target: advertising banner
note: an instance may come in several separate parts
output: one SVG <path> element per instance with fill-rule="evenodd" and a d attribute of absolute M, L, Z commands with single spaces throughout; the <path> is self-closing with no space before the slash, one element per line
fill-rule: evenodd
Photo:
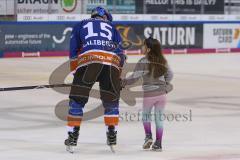
<path fill-rule="evenodd" d="M 17 13 L 20 14 L 53 14 L 74 13 L 81 13 L 81 1 L 79 0 L 17 0 Z"/>
<path fill-rule="evenodd" d="M 240 24 L 204 24 L 204 40 L 203 47 L 206 48 L 240 48 Z"/>
<path fill-rule="evenodd" d="M 4 1 L 0 1 L 0 15 L 6 15 L 6 9 L 7 11 L 6 5 L 6 1 L 8 0 L 2 0 Z"/>
<path fill-rule="evenodd" d="M 6 52 L 27 52 L 50 51 L 65 51 L 69 50 L 69 40 L 73 25 L 67 24 L 69 25 L 59 24 L 33 24 L 29 25 L 25 24 L 18 25 L 15 24 L 11 25 L 1 25 L 0 28 L 0 50 Z"/>
<path fill-rule="evenodd" d="M 202 10 L 201 8 L 202 6 L 204 7 L 203 10 L 204 14 L 224 14 L 224 0 L 143 0 L 145 1 L 146 9 L 146 13 L 151 14 L 174 14 L 172 13 L 179 14 L 200 14 Z"/>
<path fill-rule="evenodd" d="M 225 1 L 223 0 L 204 0 L 204 14 L 224 14 Z"/>
<path fill-rule="evenodd" d="M 0 0 L 0 16 L 6 15 L 11 16 L 9 15 L 14 15 L 14 0 Z"/>
<path fill-rule="evenodd" d="M 91 11 L 94 7 L 101 6 L 102 6 L 108 9 L 111 13 L 122 14 L 135 14 L 136 12 L 136 7 L 135 3 L 139 3 L 138 2 L 137 0 L 88 0 L 87 3 L 87 13 L 91 13 Z"/>
<path fill-rule="evenodd" d="M 69 44 L 70 34 L 72 30 L 74 23 L 69 23 L 67 24 L 33 24 L 29 25 L 25 24 L 16 25 L 9 25 L 5 24 L 0 26 L 0 50 L 7 52 L 12 52 L 16 51 L 21 52 L 53 51 L 69 51 Z M 121 24 L 116 24 L 117 29 L 120 31 L 123 40 L 131 43 L 131 48 L 128 50 L 134 50 L 141 49 L 144 39 L 150 36 L 159 40 L 161 43 L 164 49 L 173 49 L 196 48 L 203 48 L 203 35 L 202 31 L 203 29 L 202 24 L 141 24 L 143 25 L 135 24 L 129 24 L 125 25 Z"/>
<path fill-rule="evenodd" d="M 203 43 L 203 29 L 202 24 L 145 24 L 139 25 L 135 24 L 123 25 L 119 24 L 118 26 L 117 24 L 117 29 L 121 32 L 123 40 L 131 42 L 133 50 L 135 48 L 139 48 L 141 47 L 143 43 L 143 39 L 150 37 L 150 36 L 157 39 L 161 42 L 163 48 L 166 49 L 174 49 L 195 48 L 202 48 L 203 46 L 202 41 Z"/>

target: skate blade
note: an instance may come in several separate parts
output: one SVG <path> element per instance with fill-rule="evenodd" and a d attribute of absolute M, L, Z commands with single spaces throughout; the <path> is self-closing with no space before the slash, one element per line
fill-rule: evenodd
<path fill-rule="evenodd" d="M 113 145 L 109 145 L 110 149 L 112 153 L 116 153 L 115 148 Z"/>
<path fill-rule="evenodd" d="M 73 154 L 75 150 L 76 149 L 72 146 L 66 146 L 66 151 L 68 151 L 68 152 Z"/>
<path fill-rule="evenodd" d="M 157 152 L 162 152 L 162 149 L 152 149 L 152 151 Z"/>

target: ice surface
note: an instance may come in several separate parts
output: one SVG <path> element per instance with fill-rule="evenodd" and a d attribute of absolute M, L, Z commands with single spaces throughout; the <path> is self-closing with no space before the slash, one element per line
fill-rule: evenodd
<path fill-rule="evenodd" d="M 134 159 L 143 160 L 147 159 L 166 160 L 240 160 L 240 154 L 240 54 L 214 54 L 212 55 L 169 55 L 167 58 L 175 74 L 173 82 L 174 90 L 168 96 L 168 101 L 165 112 L 169 114 L 186 114 L 192 111 L 192 121 L 184 122 L 164 122 L 164 131 L 163 152 L 143 151 L 141 148 L 144 138 L 143 128 L 140 122 L 136 119 L 132 122 L 125 120 L 120 123 L 118 130 L 118 146 L 116 154 L 111 153 L 110 149 L 105 145 L 105 128 L 102 117 L 82 123 L 81 131 L 77 151 L 73 155 L 66 152 L 63 142 L 66 137 L 66 133 L 65 122 L 57 118 L 55 114 L 55 107 L 58 102 L 67 99 L 68 95 L 58 93 L 50 89 L 33 90 L 4 92 L 0 92 L 0 160 L 43 160 L 96 159 L 104 160 L 113 159 L 125 159 L 129 160 Z M 5 87 L 31 85 L 48 84 L 49 76 L 53 70 L 67 60 L 67 58 L 28 58 L 24 59 L 0 59 L 0 88 Z M 121 100 L 121 114 L 132 113 L 137 114 L 141 107 L 141 98 L 138 97 L 136 106 L 129 106 Z M 91 97 L 85 109 L 90 110 L 96 107 L 101 102 Z M 140 57 L 138 56 L 129 56 L 128 62 L 136 62 Z"/>

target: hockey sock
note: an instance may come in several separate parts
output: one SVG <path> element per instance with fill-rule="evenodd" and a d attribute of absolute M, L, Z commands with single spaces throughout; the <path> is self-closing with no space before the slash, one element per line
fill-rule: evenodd
<path fill-rule="evenodd" d="M 104 108 L 105 108 L 104 115 L 105 113 L 104 117 L 104 121 L 106 126 L 117 126 L 119 122 L 119 102 L 117 101 L 113 102 L 103 102 Z"/>
<path fill-rule="evenodd" d="M 109 116 L 105 115 L 104 120 L 106 126 L 117 126 L 119 122 L 119 118 L 117 114 L 117 116 L 113 116 L 107 115 Z"/>
<path fill-rule="evenodd" d="M 77 102 L 73 100 L 70 100 L 69 105 L 69 113 L 67 119 L 68 123 L 67 124 L 67 128 L 69 132 L 73 132 L 74 127 L 80 127 L 83 115 L 83 108 L 84 106 Z"/>

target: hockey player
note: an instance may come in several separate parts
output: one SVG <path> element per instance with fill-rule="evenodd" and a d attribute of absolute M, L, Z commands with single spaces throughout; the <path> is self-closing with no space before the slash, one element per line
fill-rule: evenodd
<path fill-rule="evenodd" d="M 166 93 L 172 90 L 172 85 L 170 85 L 170 81 L 171 81 L 173 77 L 173 73 L 170 68 L 165 58 L 162 53 L 161 46 L 160 42 L 156 39 L 150 37 L 144 41 L 143 51 L 146 56 L 139 60 L 132 75 L 122 81 L 124 85 L 128 85 L 132 84 L 138 80 L 139 78 L 143 78 L 143 88 L 144 92 L 143 103 L 143 124 L 145 132 L 145 141 L 143 145 L 143 149 L 150 149 L 151 145 L 153 150 L 157 151 L 161 151 L 162 149 L 163 121 L 162 123 L 162 117 L 166 102 Z M 155 122 L 156 126 L 156 140 L 152 146 L 153 141 L 151 127 L 152 116 L 151 112 L 154 107 Z"/>
<path fill-rule="evenodd" d="M 125 58 L 122 51 L 118 46 L 122 40 L 119 33 L 112 23 L 112 16 L 107 10 L 101 7 L 97 7 L 92 10 L 90 19 L 83 20 L 75 26 L 72 32 L 70 46 L 70 65 L 71 71 L 75 71 L 69 98 L 70 98 L 69 106 L 68 122 L 67 126 L 68 130 L 68 138 L 64 141 L 68 151 L 73 152 L 73 147 L 77 145 L 80 127 L 83 116 L 83 109 L 88 100 L 90 91 L 95 82 L 99 82 L 100 92 L 100 97 L 105 110 L 104 115 L 104 119 L 107 130 L 106 132 L 107 138 L 107 144 L 111 146 L 116 145 L 117 135 L 116 127 L 119 121 L 119 108 L 120 86 L 120 79 L 121 69 L 124 63 Z"/>

